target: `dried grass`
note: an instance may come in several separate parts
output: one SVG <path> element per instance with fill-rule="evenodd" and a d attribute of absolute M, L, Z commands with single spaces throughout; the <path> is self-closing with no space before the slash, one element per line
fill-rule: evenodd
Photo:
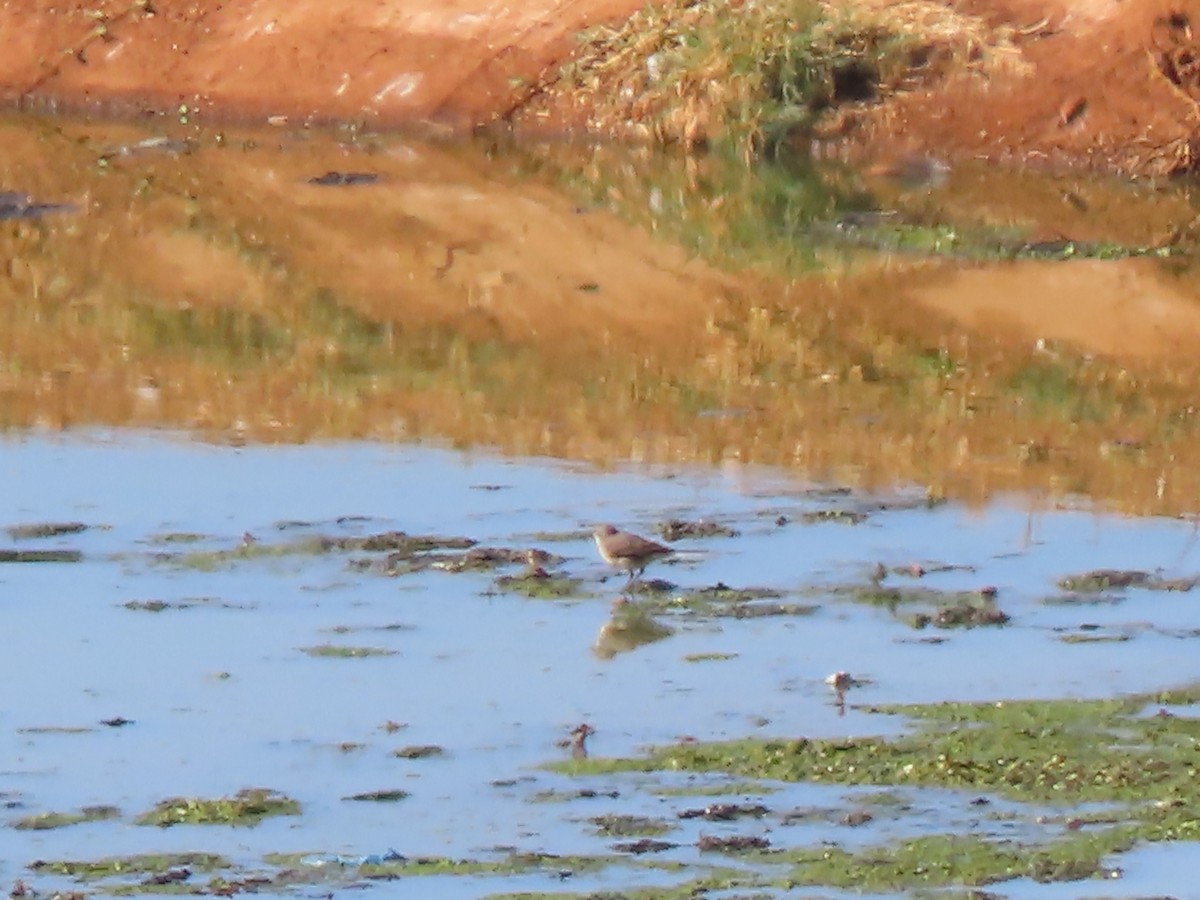
<path fill-rule="evenodd" d="M 666 0 L 646 7 L 617 27 L 595 29 L 586 35 L 583 47 L 556 83 L 547 89 L 550 103 L 573 105 L 585 115 L 587 127 L 605 134 L 689 145 L 730 142 L 747 155 L 812 124 L 821 113 L 848 100 L 877 99 L 961 71 L 984 77 L 995 71 L 1024 65 L 1011 33 L 929 0 Z"/>

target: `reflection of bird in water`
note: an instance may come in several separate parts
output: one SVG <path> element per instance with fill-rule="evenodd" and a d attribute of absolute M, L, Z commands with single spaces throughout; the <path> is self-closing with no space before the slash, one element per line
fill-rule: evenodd
<path fill-rule="evenodd" d="M 611 616 L 599 630 L 592 650 L 600 659 L 611 659 L 619 653 L 630 651 L 645 644 L 661 640 L 673 634 L 673 629 L 656 621 L 647 609 L 623 597 L 613 603 Z"/>
<path fill-rule="evenodd" d="M 655 560 L 670 555 L 674 552 L 670 548 L 632 533 L 619 531 L 609 524 L 595 526 L 593 534 L 600 555 L 605 562 L 614 567 L 629 573 L 629 584 L 639 577 L 648 565 Z"/>
<path fill-rule="evenodd" d="M 585 760 L 588 756 L 586 745 L 587 738 L 596 733 L 595 729 L 586 723 L 582 723 L 573 729 L 567 737 L 556 742 L 556 746 L 565 749 L 570 749 L 572 758 Z"/>

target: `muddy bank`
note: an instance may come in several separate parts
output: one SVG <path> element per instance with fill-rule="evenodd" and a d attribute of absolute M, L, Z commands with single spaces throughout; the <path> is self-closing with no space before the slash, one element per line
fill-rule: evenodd
<path fill-rule="evenodd" d="M 513 5 L 489 0 L 379 0 L 347 6 L 311 0 L 201 0 L 183 5 L 136 0 L 58 3 L 53 11 L 37 0 L 18 0 L 0 7 L 0 30 L 6 37 L 6 52 L 0 62 L 0 97 L 7 102 L 121 113 L 144 110 L 245 120 L 366 121 L 379 125 L 426 123 L 462 129 L 505 115 L 529 93 L 528 82 L 567 54 L 576 31 L 628 13 L 638 4 L 629 0 L 540 0 Z"/>
<path fill-rule="evenodd" d="M 0 70 L 0 99 L 15 104 L 127 113 L 142 110 L 213 119 L 365 122 L 376 126 L 431 125 L 458 130 L 511 121 L 542 131 L 589 130 L 612 135 L 705 141 L 730 112 L 712 103 L 729 86 L 694 70 L 676 79 L 669 70 L 673 54 L 708 3 L 657 3 L 669 24 L 660 35 L 634 28 L 628 45 L 605 43 L 604 32 L 587 32 L 599 51 L 582 71 L 566 76 L 560 66 L 585 47 L 580 35 L 600 24 L 618 27 L 643 6 L 635 0 L 540 0 L 515 6 L 488 0 L 377 0 L 347 8 L 315 2 L 201 0 L 181 7 L 142 0 L 61 4 L 52 12 L 34 0 L 15 0 L 0 7 L 0 28 L 8 38 Z M 1200 83 L 1193 26 L 1200 16 L 1197 0 L 1065 3 L 1060 0 L 941 1 L 885 0 L 854 4 L 831 0 L 821 5 L 793 3 L 782 17 L 794 29 L 850 19 L 850 33 L 835 40 L 848 55 L 867 52 L 833 79 L 839 86 L 820 102 L 814 127 L 796 135 L 796 143 L 826 155 L 875 159 L 917 154 L 949 159 L 979 158 L 1025 165 L 1080 165 L 1132 174 L 1165 174 L 1192 170 Z M 895 35 L 912 46 L 899 70 L 888 73 L 873 52 Z M 654 121 L 656 100 L 642 95 L 663 87 L 667 125 Z M 714 22 L 730 21 L 714 6 Z"/>

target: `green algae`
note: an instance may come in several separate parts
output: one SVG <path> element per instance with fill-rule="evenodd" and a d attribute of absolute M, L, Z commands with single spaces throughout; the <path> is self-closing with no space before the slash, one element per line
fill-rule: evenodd
<path fill-rule="evenodd" d="M 45 812 L 22 817 L 11 823 L 16 830 L 51 830 L 83 823 L 109 820 L 117 818 L 121 812 L 114 806 L 102 805 L 84 807 L 75 812 Z"/>
<path fill-rule="evenodd" d="M 406 561 L 440 550 L 469 550 L 477 543 L 468 537 L 413 534 L 398 531 L 361 536 L 308 535 L 289 540 L 273 542 L 258 539 L 247 532 L 236 546 L 209 550 L 195 550 L 184 552 L 158 552 L 153 555 L 154 561 L 203 572 L 217 571 L 236 563 L 290 557 L 319 556 L 340 552 L 387 553 L 387 558 L 380 566 L 390 571 L 398 568 Z"/>
<path fill-rule="evenodd" d="M 787 879 L 790 885 L 815 885 L 872 890 L 925 887 L 945 887 L 955 885 L 982 886 L 1030 875 L 1040 881 L 1071 880 L 1096 874 L 1102 853 L 1098 852 L 1084 865 L 1086 857 L 1072 853 L 1069 859 L 1052 860 L 1037 852 L 1031 857 L 1019 848 L 1007 847 L 976 837 L 949 835 L 935 835 L 854 852 L 832 847 L 782 853 L 775 861 L 789 860 L 793 865 Z"/>
<path fill-rule="evenodd" d="M 312 657 L 327 658 L 362 658 L 398 655 L 399 651 L 387 648 L 366 646 L 344 646 L 328 644 L 324 644 L 301 648 L 302 652 Z"/>
<path fill-rule="evenodd" d="M 734 740 L 708 743 L 688 742 L 654 748 L 641 757 L 576 759 L 553 762 L 548 767 L 564 773 L 593 776 L 619 772 L 697 772 L 773 781 L 878 786 L 883 791 L 856 798 L 860 808 L 874 797 L 903 813 L 904 804 L 889 788 L 946 788 L 1009 798 L 1041 809 L 1044 804 L 1081 810 L 1088 804 L 1104 804 L 1103 811 L 1083 811 L 1065 819 L 1062 832 L 1048 840 L 1024 842 L 949 834 L 924 836 L 850 851 L 834 846 L 757 851 L 750 836 L 734 847 L 747 862 L 790 866 L 783 886 L 815 885 L 875 890 L 985 885 L 1020 877 L 1042 882 L 1107 877 L 1111 872 L 1104 860 L 1143 841 L 1200 840 L 1200 762 L 1200 720 L 1165 711 L 1147 716 L 1154 706 L 1188 707 L 1200 704 L 1200 688 L 1191 688 L 1110 700 L 1066 700 L 936 704 L 863 708 L 870 714 L 908 717 L 914 727 L 896 738 Z M 839 815 L 845 825 L 868 824 L 874 815 Z"/>
<path fill-rule="evenodd" d="M 632 815 L 609 814 L 593 817 L 589 820 L 595 828 L 598 835 L 604 837 L 657 837 L 673 831 L 675 826 L 663 819 Z"/>
<path fill-rule="evenodd" d="M 761 782 L 740 780 L 714 784 L 710 782 L 698 782 L 684 786 L 662 786 L 650 788 L 655 796 L 666 797 L 718 797 L 744 795 L 766 796 L 780 791 L 779 785 L 768 782 Z"/>
<path fill-rule="evenodd" d="M 944 591 L 922 586 L 892 587 L 874 580 L 865 584 L 841 585 L 820 590 L 837 598 L 845 598 L 861 604 L 883 607 L 914 628 L 919 629 L 931 626 L 944 629 L 962 627 L 1005 625 L 1010 618 L 996 605 L 996 591 L 991 588 L 961 591 Z M 911 612 L 901 612 L 902 607 L 918 606 L 924 608 Z"/>
<path fill-rule="evenodd" d="M 542 870 L 550 870 L 564 877 L 583 872 L 596 871 L 612 863 L 616 858 L 560 855 L 532 852 L 510 852 L 495 860 L 467 859 L 437 856 L 420 856 L 408 857 L 397 855 L 375 861 L 363 861 L 356 868 L 357 875 L 372 880 L 389 880 L 402 877 L 415 876 L 512 875 Z M 316 873 L 318 867 L 307 861 L 313 854 L 272 853 L 264 855 L 264 862 L 287 870 L 307 867 Z M 343 866 L 329 866 L 330 873 L 341 876 Z"/>
<path fill-rule="evenodd" d="M 165 827 L 182 824 L 254 826 L 268 817 L 300 815 L 300 807 L 298 802 L 280 793 L 266 789 L 254 788 L 242 790 L 232 797 L 212 799 L 177 797 L 163 800 L 137 818 L 136 824 Z"/>
<path fill-rule="evenodd" d="M 120 876 L 161 873 L 173 868 L 183 866 L 202 871 L 212 871 L 229 868 L 231 864 L 227 859 L 216 854 L 186 852 L 162 854 L 143 854 L 120 857 L 109 857 L 92 860 L 37 860 L 28 867 L 35 872 L 63 875 L 89 881 Z"/>
<path fill-rule="evenodd" d="M 498 577 L 494 582 L 497 589 L 503 592 L 522 596 L 532 599 L 561 599 L 570 597 L 581 598 L 588 596 L 585 592 L 581 591 L 582 579 L 548 573 L 539 567 L 516 575 Z"/>
<path fill-rule="evenodd" d="M 1133 570 L 1100 569 L 1076 575 L 1065 576 L 1056 583 L 1059 589 L 1077 594 L 1100 594 L 1111 591 L 1129 588 L 1139 588 L 1155 591 L 1189 591 L 1198 583 L 1196 578 L 1172 579 L 1165 579 L 1148 572 Z"/>

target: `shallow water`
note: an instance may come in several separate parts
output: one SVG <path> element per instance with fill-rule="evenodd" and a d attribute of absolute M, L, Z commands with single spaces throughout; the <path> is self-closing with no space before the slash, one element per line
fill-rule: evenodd
<path fill-rule="evenodd" d="M 857 704 L 1032 697 L 1099 697 L 1176 685 L 1200 679 L 1195 649 L 1200 617 L 1192 594 L 1128 590 L 1112 605 L 1046 605 L 1062 576 L 1097 568 L 1139 568 L 1186 576 L 1200 569 L 1200 544 L 1189 521 L 1131 518 L 1080 509 L 1029 511 L 1010 500 L 981 509 L 915 504 L 916 490 L 869 497 L 798 483 L 784 472 L 746 468 L 626 468 L 608 472 L 547 460 L 514 460 L 429 447 L 358 444 L 234 448 L 199 444 L 168 434 L 119 432 L 7 438 L 0 446 L 6 481 L 1 524 L 79 521 L 90 527 L 82 533 L 10 545 L 82 550 L 80 563 L 0 564 L 0 601 L 9 642 L 0 666 L 5 692 L 0 743 L 11 816 L 109 803 L 122 809 L 121 819 L 48 831 L 0 830 L 0 879 L 31 878 L 25 867 L 36 859 L 83 859 L 155 851 L 214 851 L 254 870 L 266 852 L 490 858 L 499 847 L 560 854 L 608 853 L 587 818 L 615 812 L 667 817 L 707 799 L 659 796 L 660 782 L 633 775 L 568 780 L 538 767 L 567 753 L 554 744 L 583 720 L 598 730 L 587 746 L 596 755 L 619 755 L 685 735 L 706 739 L 751 735 L 824 736 L 894 732 L 904 722 L 855 709 Z M 692 553 L 656 572 L 682 585 L 763 585 L 796 592 L 818 608 L 811 616 L 740 619 L 679 616 L 668 639 L 602 660 L 591 649 L 622 583 L 607 574 L 581 529 L 599 519 L 642 530 L 670 517 L 711 519 L 737 528 L 740 536 L 679 542 Z M 535 600 L 496 592 L 491 573 L 429 571 L 392 577 L 347 566 L 360 552 L 266 556 L 196 568 L 155 554 L 238 547 L 245 531 L 268 545 L 309 533 L 338 536 L 394 530 L 470 537 L 495 546 L 543 546 L 567 558 L 562 569 L 583 579 L 583 599 Z M 857 605 L 828 592 L 832 585 L 857 581 L 876 563 L 972 566 L 921 580 L 939 588 L 995 586 L 1009 626 L 937 631 L 939 645 L 881 608 Z M 227 796 L 246 786 L 268 786 L 300 801 L 302 816 L 269 819 L 254 829 L 134 827 L 132 817 L 168 796 Z M 838 836 L 838 841 L 872 843 L 915 833 L 998 828 L 1001 836 L 1028 832 L 1030 821 L 988 823 L 955 792 L 907 792 L 922 812 Z M 669 875 L 619 869 L 606 875 L 435 878 L 421 883 L 422 896 L 466 896 L 501 890 L 587 890 L 671 881 Z M 773 809 L 853 806 L 855 790 L 800 784 L 769 795 Z M 693 842 L 721 825 L 679 823 L 666 838 L 682 846 L 662 857 L 706 865 Z M 827 839 L 829 824 L 787 826 L 767 820 L 760 828 L 777 842 L 802 845 Z M 314 659 L 301 649 L 324 644 L 385 648 L 396 656 Z M 859 525 L 802 522 L 802 514 L 852 506 L 876 509 Z M 840 710 L 823 678 L 839 669 L 868 680 Z M 1065 644 L 1059 638 L 1089 623 L 1131 638 L 1120 643 Z M 619 790 L 620 797 L 534 803 L 540 791 Z M 412 795 L 397 804 L 344 802 L 347 794 L 399 788 Z M 402 760 L 390 751 L 412 744 L 437 744 L 447 751 L 440 759 Z M 129 601 L 199 599 L 198 605 L 155 612 L 125 608 Z M 580 538 L 546 543 L 530 535 L 577 531 Z M 180 548 L 162 541 L 179 532 L 204 536 Z M 736 654 L 731 659 L 684 661 L 697 653 Z M 119 729 L 98 724 L 118 715 L 134 722 Z"/>
<path fill-rule="evenodd" d="M 9 819 L 111 803 L 119 818 L 39 832 L 0 827 L 0 878 L 65 891 L 77 883 L 28 868 L 34 861 L 209 850 L 228 857 L 230 878 L 300 871 L 298 894 L 364 885 L 395 896 L 474 897 L 496 892 L 657 890 L 724 869 L 773 872 L 770 863 L 697 848 L 701 836 L 764 836 L 775 847 L 873 848 L 920 836 L 981 833 L 999 842 L 1049 842 L 1079 812 L 943 790 L 767 784 L 680 773 L 567 777 L 544 767 L 571 754 L 563 739 L 586 721 L 592 756 L 620 756 L 682 738 L 894 736 L 909 724 L 868 710 L 877 704 L 1121 696 L 1200 681 L 1200 613 L 1191 590 L 1065 591 L 1058 580 L 1098 569 L 1138 570 L 1182 588 L 1200 573 L 1195 497 L 1200 486 L 1195 386 L 1190 188 L 957 169 L 938 185 L 896 185 L 844 170 L 653 153 L 643 148 L 425 143 L 353 130 L 227 133 L 160 122 L 153 127 L 7 117 L 0 121 L 0 248 L 8 262 L 0 295 L 0 525 L 79 521 L 87 530 L 34 540 L 0 531 L 0 550 L 80 552 L 79 562 L 1 563 L 0 791 Z M 675 602 L 657 615 L 672 635 L 632 649 L 611 640 L 625 581 L 605 570 L 587 533 L 604 520 L 645 533 L 670 518 L 720 522 L 738 535 L 680 540 L 678 557 L 649 570 L 678 593 L 719 585 L 777 590 L 784 614 L 740 618 Z M 396 530 L 560 554 L 550 570 L 582 580 L 566 599 L 529 599 L 497 581 L 522 571 L 385 570 L 385 552 L 345 548 L 346 541 Z M 250 827 L 138 827 L 134 818 L 168 796 L 219 798 L 256 785 L 294 797 L 303 812 Z M 1138 847 L 1114 860 L 1127 877 L 1085 886 L 1103 897 L 1187 889 L 1189 843 Z M 500 865 L 514 853 L 547 854 L 508 876 L 491 870 L 365 881 L 357 863 L 389 852 Z M 914 627 L 949 592 L 991 589 L 1009 623 L 971 628 Z M 672 848 L 636 857 L 592 820 L 613 814 L 658 819 Z M 885 587 L 930 590 L 925 600 L 890 608 L 853 599 L 883 566 Z M 769 808 L 733 823 L 679 817 L 716 799 Z M 1059 247 L 1065 238 L 1090 260 L 1011 260 L 1026 243 Z M 1042 884 L 991 885 L 1010 896 L 1056 896 Z M 342 799 L 379 789 L 409 792 L 395 804 Z M 825 679 L 844 670 L 860 681 L 840 699 Z M 434 758 L 397 759 L 396 749 L 438 745 Z M 359 659 L 308 653 L 333 647 L 374 651 Z M 861 808 L 874 818 L 857 828 L 843 820 Z"/>

